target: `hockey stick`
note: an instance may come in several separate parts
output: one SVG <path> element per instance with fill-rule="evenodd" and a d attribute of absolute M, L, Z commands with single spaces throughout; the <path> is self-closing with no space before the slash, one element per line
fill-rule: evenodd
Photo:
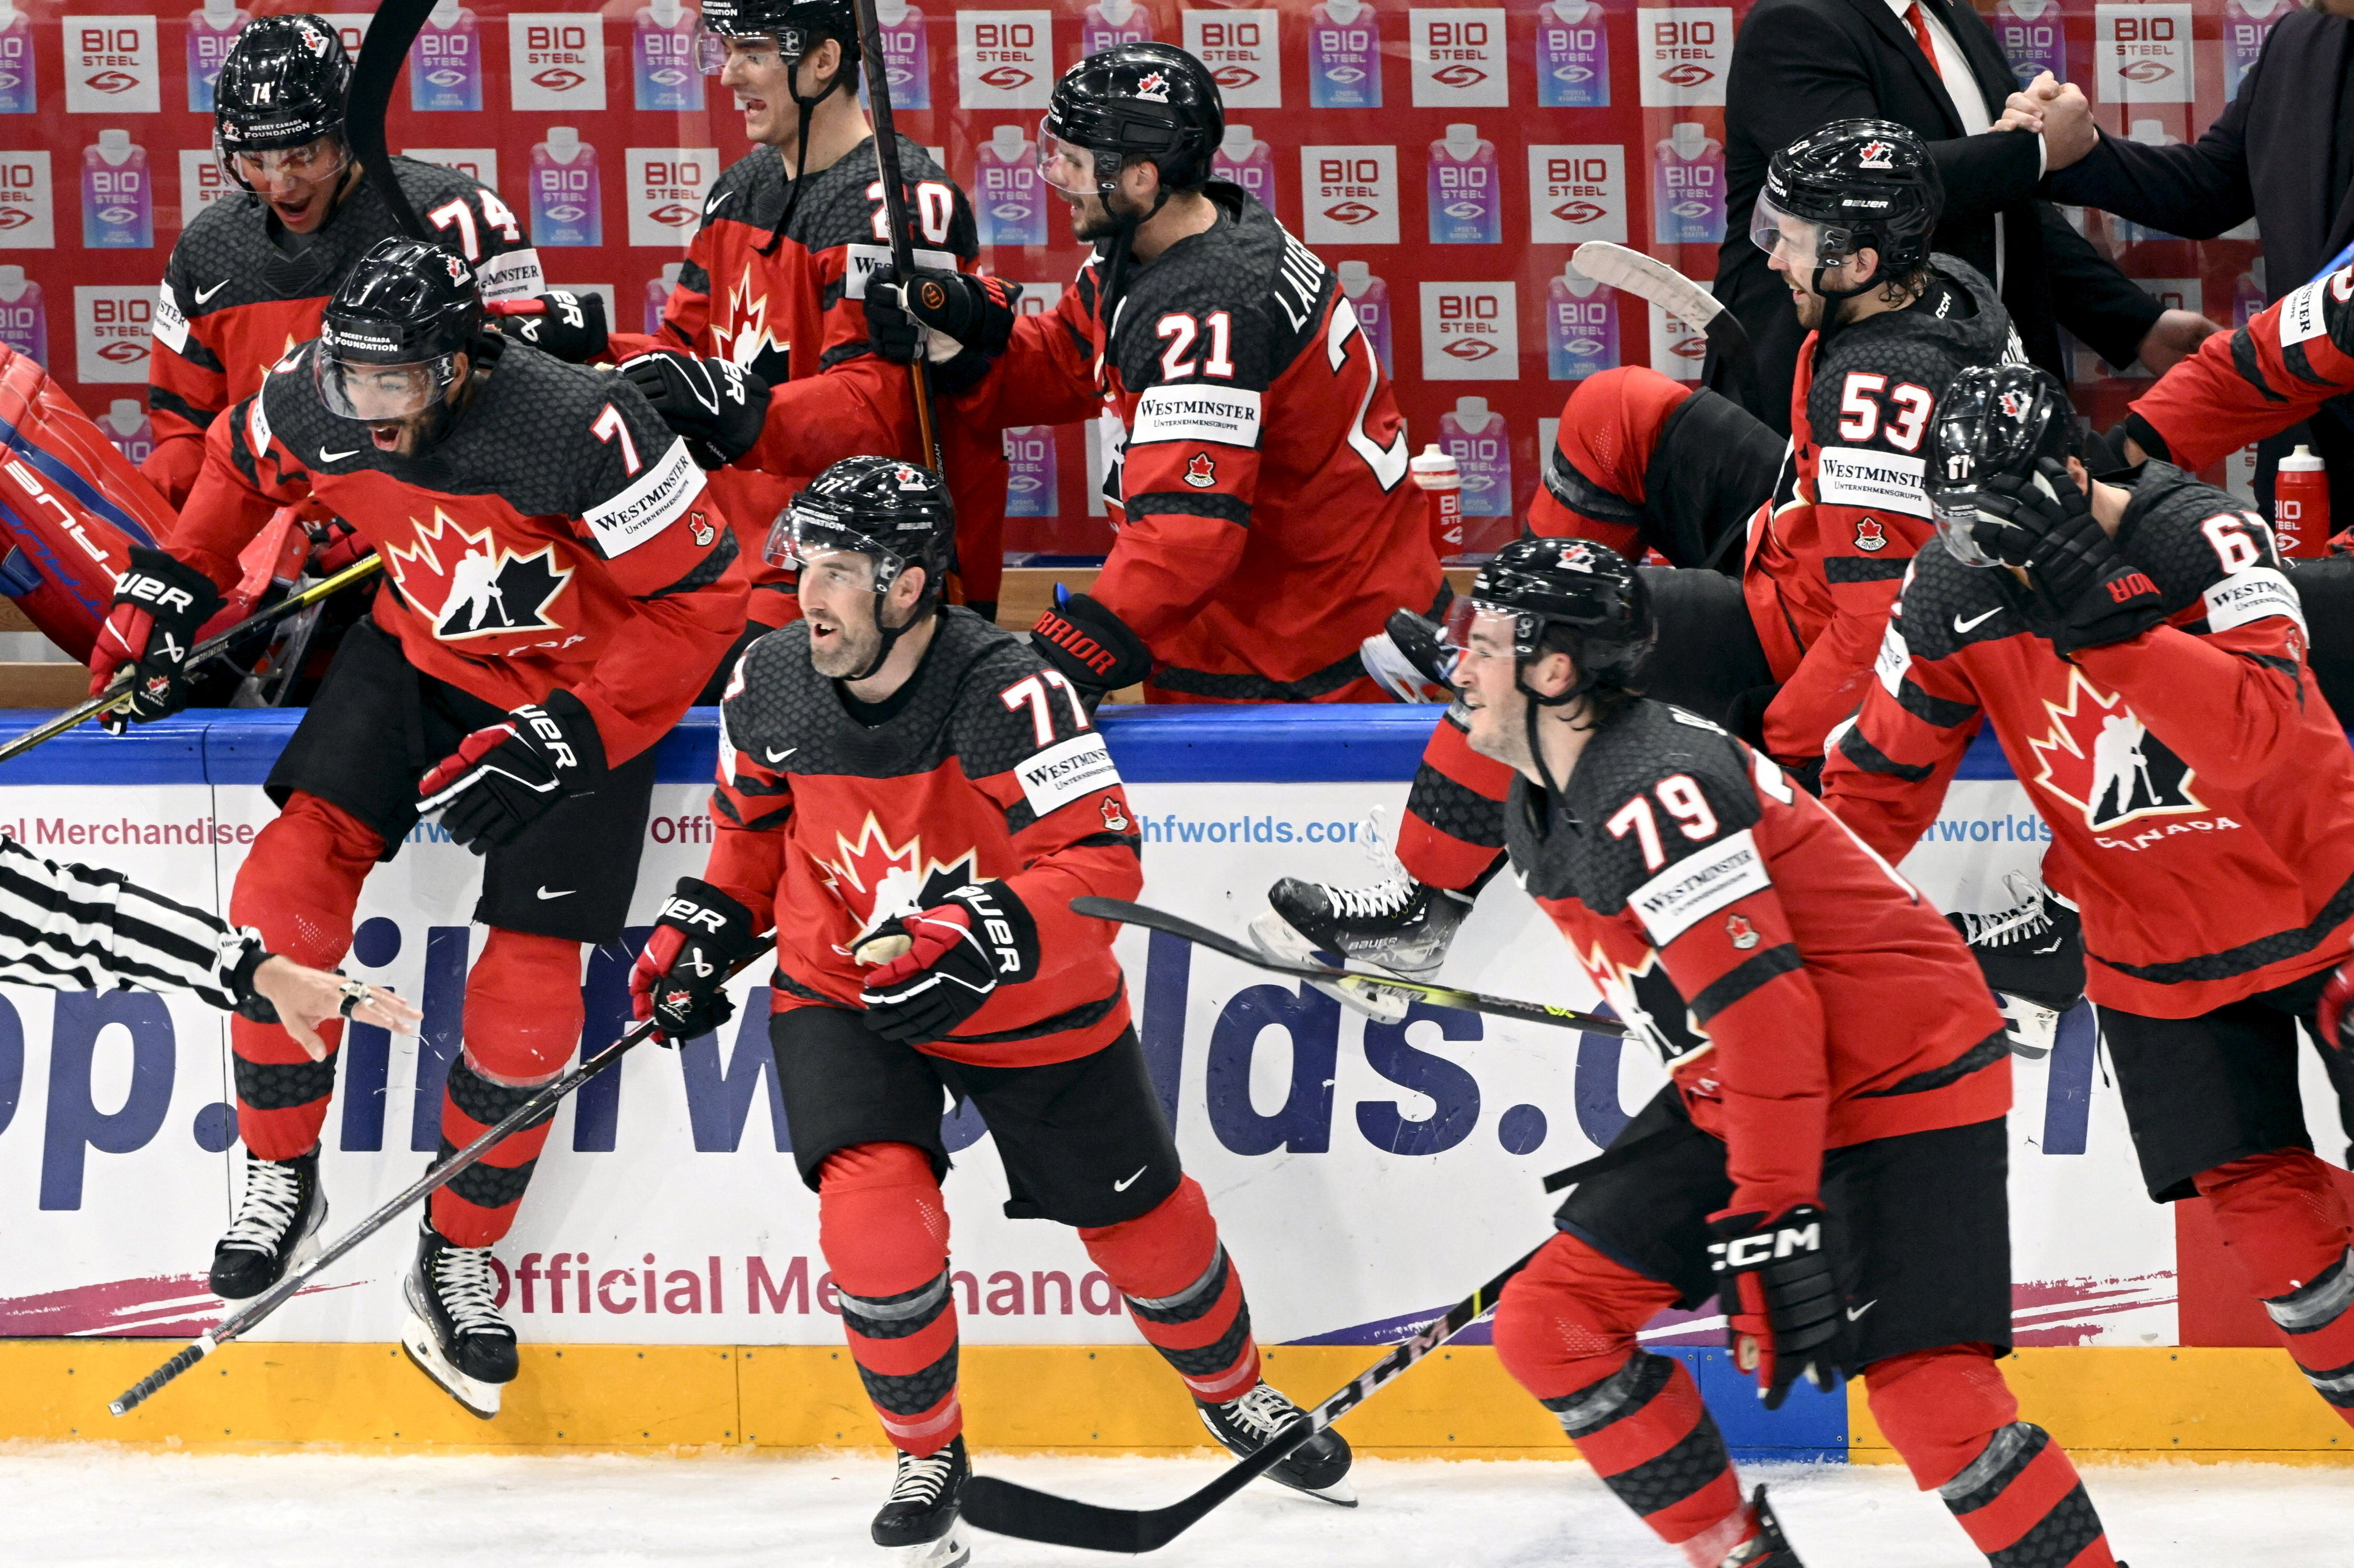
<path fill-rule="evenodd" d="M 345 121 L 345 138 L 366 179 L 409 237 L 430 244 L 435 238 L 398 182 L 387 144 L 386 115 L 408 53 L 431 12 L 436 0 L 381 0 L 365 36 L 348 90 Z"/>
<path fill-rule="evenodd" d="M 440 1164 L 435 1165 L 342 1236 L 327 1245 L 303 1268 L 285 1276 L 274 1287 L 247 1302 L 109 1404 L 111 1414 L 119 1417 L 135 1408 L 221 1346 L 240 1337 L 300 1292 L 308 1282 L 398 1217 L 402 1213 L 475 1163 L 504 1139 L 546 1112 L 656 1032 L 654 1020 L 638 1024 L 562 1076 L 542 1086 L 506 1116 Z M 757 954 L 730 969 L 730 979 L 756 961 Z"/>
<path fill-rule="evenodd" d="M 1746 370 L 1752 345 L 1744 327 L 1710 291 L 1659 260 L 1617 243 L 1588 240 L 1575 250 L 1572 264 L 1584 275 L 1643 299 L 1704 333 L 1712 347 Z"/>
<path fill-rule="evenodd" d="M 1441 1006 L 1592 1033 L 1625 1036 L 1628 1027 L 1618 1021 L 1564 1008 L 1379 974 L 1290 963 L 1177 916 L 1142 905 L 1092 895 L 1074 897 L 1069 907 L 1083 916 L 1157 930 L 1267 971 L 1317 980 L 1404 991 Z"/>
<path fill-rule="evenodd" d="M 1113 1509 L 1066 1499 L 990 1476 L 974 1476 L 968 1481 L 962 1502 L 962 1516 L 978 1527 L 1020 1539 L 1096 1551 L 1137 1553 L 1158 1551 L 1276 1465 L 1303 1441 L 1328 1427 L 1491 1308 L 1504 1286 L 1535 1257 L 1532 1249 L 1389 1352 L 1382 1359 L 1213 1482 L 1173 1505 L 1148 1510 Z"/>
<path fill-rule="evenodd" d="M 855 0 L 862 60 L 867 84 L 878 176 L 883 194 L 892 264 L 904 288 L 915 270 L 914 249 L 909 227 L 903 175 L 885 54 L 875 0 Z M 933 402 L 921 345 L 909 366 L 920 442 L 926 465 L 936 473 L 946 474 L 934 420 Z"/>
<path fill-rule="evenodd" d="M 186 665 L 190 670 L 221 652 L 249 634 L 323 602 L 335 592 L 375 573 L 381 567 L 378 558 L 372 555 L 251 615 L 225 630 L 195 645 Z M 4 763 L 113 707 L 129 694 L 137 679 L 135 671 L 124 670 L 104 693 L 64 712 L 37 727 L 0 745 L 0 763 Z"/>

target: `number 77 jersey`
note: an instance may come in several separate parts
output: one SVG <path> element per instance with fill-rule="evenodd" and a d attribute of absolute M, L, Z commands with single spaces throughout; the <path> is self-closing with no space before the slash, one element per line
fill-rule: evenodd
<path fill-rule="evenodd" d="M 1380 701 L 1382 693 L 1363 673 L 1357 649 L 1397 609 L 1430 609 L 1443 587 L 1419 493 L 1406 482 L 1410 449 L 1390 385 L 1332 270 L 1239 187 L 1214 180 L 1206 188 L 1215 221 L 1143 264 L 1130 263 L 1106 321 L 1108 256 L 1100 247 L 1051 310 L 1020 321 L 1005 355 L 953 413 L 997 429 L 1099 417 L 1106 499 L 1120 533 L 1092 593 L 1150 647 L 1158 666 L 1145 691 L 1157 701 Z"/>

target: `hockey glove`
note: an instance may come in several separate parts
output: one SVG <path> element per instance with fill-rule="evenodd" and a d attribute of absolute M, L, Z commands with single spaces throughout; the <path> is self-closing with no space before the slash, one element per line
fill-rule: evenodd
<path fill-rule="evenodd" d="M 1037 973 L 1038 944 L 1034 920 L 1004 883 L 993 880 L 958 888 L 941 904 L 886 923 L 875 936 L 905 935 L 910 947 L 871 974 L 862 994 L 867 1026 L 886 1039 L 916 1045 L 944 1038 L 981 1008 L 1001 983 L 1020 983 Z"/>
<path fill-rule="evenodd" d="M 630 982 L 634 1018 L 657 1022 L 656 1042 L 667 1046 L 713 1032 L 730 1018 L 736 1009 L 723 989 L 737 965 L 758 953 L 762 945 L 748 910 L 721 891 L 692 876 L 680 878 L 633 967 Z"/>
<path fill-rule="evenodd" d="M 737 461 L 756 444 L 762 432 L 769 399 L 769 386 L 758 376 L 724 359 L 659 351 L 631 358 L 621 366 L 620 374 L 643 395 L 654 413 L 677 435 L 684 440 L 696 463 L 706 470 L 723 468 Z"/>
<path fill-rule="evenodd" d="M 557 290 L 524 299 L 487 303 L 485 307 L 506 337 L 530 345 L 568 363 L 584 364 L 607 351 L 608 325 L 602 296 L 595 292 Z"/>
<path fill-rule="evenodd" d="M 1399 701 L 1411 704 L 1452 703 L 1457 694 L 1451 680 L 1458 656 L 1446 643 L 1442 629 L 1426 617 L 1404 608 L 1391 613 L 1383 632 L 1363 640 L 1359 656 L 1368 674 Z"/>
<path fill-rule="evenodd" d="M 129 668 L 135 675 L 127 701 L 101 716 L 101 726 L 120 736 L 131 724 L 150 722 L 180 711 L 187 703 L 187 663 L 199 629 L 221 608 L 221 594 L 208 577 L 164 551 L 134 546 L 130 550 L 130 567 L 117 578 L 112 608 L 94 643 L 91 658 L 90 696 L 102 696 L 120 671 Z"/>
<path fill-rule="evenodd" d="M 533 822 L 564 799 L 594 792 L 607 771 L 604 749 L 591 714 L 571 693 L 558 688 L 539 704 L 517 706 L 501 722 L 467 735 L 456 751 L 430 768 L 419 786 L 420 815 L 440 811 L 440 821 L 453 841 L 479 853 L 512 843 Z"/>
<path fill-rule="evenodd" d="M 2345 1057 L 2354 1053 L 2354 959 L 2337 966 L 2325 983 L 2319 998 L 2317 1021 L 2317 1036 L 2323 1046 Z"/>
<path fill-rule="evenodd" d="M 914 281 L 903 289 L 893 263 L 886 261 L 867 280 L 865 307 L 871 344 L 879 356 L 896 363 L 914 363 L 920 349 L 936 387 L 953 396 L 980 381 L 1006 346 L 1015 320 L 1020 287 L 999 279 L 941 270 L 917 270 Z"/>
<path fill-rule="evenodd" d="M 1711 1221 L 1710 1258 L 1728 1321 L 1728 1340 L 1740 1371 L 1755 1375 L 1759 1396 L 1768 1409 L 1778 1409 L 1802 1374 L 1827 1393 L 1838 1384 L 1844 1311 L 1829 1254 L 1827 1214 L 1811 1203 L 1797 1205 L 1772 1218 L 1755 1213 L 1720 1215 Z"/>
<path fill-rule="evenodd" d="M 2060 462 L 2040 459 L 2036 474 L 2025 480 L 2002 475 L 1988 482 L 1978 503 L 1979 513 L 1998 524 L 1992 550 L 2005 565 L 2024 569 L 2030 583 L 2024 615 L 2036 633 L 2046 638 L 2061 654 L 2129 639 L 2164 620 L 2160 593 L 2147 575 L 2127 563 L 2094 517 L 2087 499 Z"/>
<path fill-rule="evenodd" d="M 1091 701 L 1099 701 L 1104 694 L 1140 683 L 1152 673 L 1152 657 L 1149 647 L 1110 610 L 1088 595 L 1070 595 L 1058 584 L 1055 607 L 1044 611 L 1031 630 L 1031 648 Z"/>

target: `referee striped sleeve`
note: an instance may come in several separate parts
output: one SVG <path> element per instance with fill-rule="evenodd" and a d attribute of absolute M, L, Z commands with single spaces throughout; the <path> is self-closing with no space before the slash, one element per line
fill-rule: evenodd
<path fill-rule="evenodd" d="M 251 929 L 233 930 L 214 916 L 140 887 L 115 871 L 44 861 L 8 838 L 0 838 L 0 980 L 56 990 L 133 988 L 192 992 L 214 1007 L 231 1009 L 237 1000 L 229 977 L 261 940 Z"/>

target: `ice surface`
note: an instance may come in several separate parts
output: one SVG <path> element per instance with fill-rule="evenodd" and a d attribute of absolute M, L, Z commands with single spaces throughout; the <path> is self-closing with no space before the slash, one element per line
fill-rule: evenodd
<path fill-rule="evenodd" d="M 360 1568 L 693 1563 L 703 1568 L 884 1568 L 885 1557 L 866 1542 L 866 1524 L 888 1489 L 889 1469 L 872 1453 L 782 1458 L 734 1455 L 681 1458 L 173 1455 L 108 1448 L 0 1445 L 0 1563 L 249 1568 L 285 1563 Z M 1356 1472 L 1363 1505 L 1348 1512 L 1263 1486 L 1235 1500 L 1151 1561 L 1167 1568 L 1234 1568 L 1237 1563 L 1437 1568 L 1680 1568 L 1680 1556 L 1659 1543 L 1578 1464 L 1370 1460 Z M 2087 1478 L 2118 1550 L 2136 1568 L 2214 1568 L 2218 1563 L 2341 1568 L 2354 1563 L 2354 1478 L 2346 1468 L 2177 1465 L 2094 1467 Z M 1744 1481 L 1768 1481 L 1786 1525 L 1811 1568 L 1968 1568 L 1983 1563 L 1942 1508 L 1894 1467 L 1747 1467 Z M 1026 1482 L 1120 1506 L 1158 1506 L 1210 1479 L 1214 1459 L 1007 1458 L 994 1467 Z M 1057 1550 L 980 1535 L 973 1568 L 1047 1568 L 1132 1561 Z"/>

